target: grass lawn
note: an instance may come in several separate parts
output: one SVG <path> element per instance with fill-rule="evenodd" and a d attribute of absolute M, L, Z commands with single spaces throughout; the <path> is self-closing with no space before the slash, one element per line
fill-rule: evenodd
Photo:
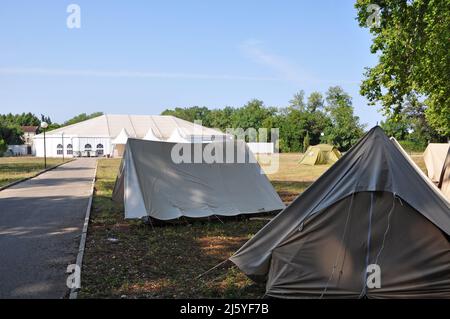
<path fill-rule="evenodd" d="M 79 298 L 108 298 L 112 297 L 141 298 L 257 298 L 264 295 L 264 285 L 254 283 L 230 263 L 221 266 L 199 279 L 196 277 L 226 259 L 239 248 L 265 224 L 268 220 L 239 218 L 226 220 L 223 224 L 219 220 L 188 222 L 183 224 L 152 227 L 139 221 L 123 221 L 123 207 L 111 201 L 111 196 L 120 159 L 100 159 L 98 163 L 96 190 L 93 204 L 82 273 L 82 288 L 79 294 Z M 327 165 L 311 167 L 297 164 L 301 154 L 280 154 L 280 168 L 278 172 L 268 176 L 285 203 L 289 203 L 327 169 Z M 414 160 L 423 168 L 422 156 L 414 156 Z M 119 241 L 109 241 L 112 237 Z"/>
<path fill-rule="evenodd" d="M 31 176 L 44 169 L 44 158 L 28 157 L 0 157 L 0 186 L 3 186 L 12 182 Z M 47 158 L 47 167 L 50 167 L 62 163 L 62 158 Z"/>

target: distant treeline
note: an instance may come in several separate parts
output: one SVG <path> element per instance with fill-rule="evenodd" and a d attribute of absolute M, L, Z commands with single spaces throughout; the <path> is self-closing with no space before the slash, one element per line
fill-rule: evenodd
<path fill-rule="evenodd" d="M 178 107 L 163 111 L 162 115 L 172 115 L 189 121 L 200 120 L 206 126 L 220 129 L 224 131 L 228 128 L 241 128 L 245 130 L 249 128 L 264 129 L 279 128 L 279 146 L 281 152 L 302 152 L 311 144 L 326 143 L 335 145 L 342 151 L 346 151 L 357 142 L 359 138 L 363 135 L 366 128 L 355 115 L 351 97 L 339 86 L 329 87 L 326 93 L 313 92 L 306 98 L 303 90 L 299 91 L 289 103 L 288 107 L 269 107 L 264 105 L 263 101 L 255 99 L 240 107 L 225 107 L 221 109 L 212 109 L 196 106 L 185 108 Z M 446 138 L 441 136 L 428 125 L 425 116 L 425 106 L 416 100 L 408 100 L 401 113 L 390 117 L 379 124 L 389 136 L 395 136 L 410 151 L 422 151 L 429 142 L 445 142 Z"/>
<path fill-rule="evenodd" d="M 342 151 L 348 150 L 363 135 L 366 128 L 355 115 L 351 97 L 339 86 L 329 87 L 325 93 L 313 92 L 306 97 L 303 91 L 299 91 L 289 102 L 288 106 L 282 107 L 266 106 L 263 101 L 256 99 L 250 101 L 242 107 L 226 107 L 219 109 L 210 109 L 198 106 L 188 107 L 179 107 L 163 110 L 162 115 L 171 115 L 190 121 L 201 120 L 203 125 L 224 131 L 229 128 L 256 129 L 265 128 L 269 130 L 273 128 L 279 128 L 279 146 L 281 152 L 302 152 L 310 145 L 321 143 L 327 143 L 335 145 Z M 396 138 L 410 151 L 422 151 L 429 142 L 447 142 L 447 137 L 438 134 L 429 124 L 425 116 L 426 106 L 416 98 L 409 97 L 399 113 L 390 116 L 380 124 L 387 134 Z M 48 122 L 50 131 L 59 127 L 73 124 L 102 115 L 102 111 L 89 114 L 82 113 L 60 124 L 52 122 L 51 117 L 42 115 L 38 117 L 32 113 L 10 114 L 0 115 L 0 154 L 5 149 L 7 145 L 23 143 L 21 126 L 39 126 L 42 121 Z"/>
<path fill-rule="evenodd" d="M 319 92 L 313 92 L 306 98 L 303 91 L 297 92 L 287 107 L 269 107 L 264 105 L 263 101 L 255 99 L 240 107 L 227 107 L 220 109 L 211 109 L 196 106 L 187 108 L 180 108 L 168 109 L 161 113 L 165 115 L 172 115 L 189 121 L 200 120 L 206 126 L 220 129 L 224 131 L 228 128 L 241 128 L 245 130 L 252 128 L 256 129 L 263 128 L 269 129 L 274 128 L 279 128 L 279 146 L 281 152 L 301 152 L 310 144 L 327 143 L 335 144 L 340 150 L 348 150 L 364 133 L 364 125 L 360 124 L 359 118 L 355 116 L 351 97 L 339 86 L 329 88 L 325 95 Z"/>
<path fill-rule="evenodd" d="M 28 112 L 29 113 L 15 114 L 10 113 L 6 114 L 0 114 L 0 155 L 7 150 L 7 145 L 20 145 L 24 143 L 23 138 L 23 132 L 21 128 L 23 126 L 40 126 L 41 122 L 45 121 L 49 124 L 48 131 L 64 126 L 77 123 L 104 114 L 101 112 L 97 112 L 90 114 L 82 113 L 68 120 L 61 124 L 54 123 L 49 116 L 42 115 L 39 117 L 32 113 Z M 38 133 L 41 131 L 38 127 Z"/>

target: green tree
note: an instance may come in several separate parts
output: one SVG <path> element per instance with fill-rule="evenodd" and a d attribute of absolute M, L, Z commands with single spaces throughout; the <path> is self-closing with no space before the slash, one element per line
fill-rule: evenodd
<path fill-rule="evenodd" d="M 305 94 L 303 90 L 300 90 L 300 91 L 295 94 L 294 93 L 293 99 L 292 99 L 289 101 L 290 105 L 290 107 L 296 109 L 300 111 L 304 111 L 306 107 L 304 100 L 304 98 Z"/>
<path fill-rule="evenodd" d="M 400 141 L 406 141 L 416 149 L 424 149 L 429 142 L 444 142 L 446 141 L 445 137 L 439 135 L 429 124 L 425 114 L 427 107 L 414 96 L 408 96 L 400 114 L 393 114 L 387 118 L 387 120 L 381 123 L 381 126 L 389 136 L 393 136 Z"/>
<path fill-rule="evenodd" d="M 209 127 L 211 123 L 210 122 L 210 110 L 205 107 L 194 106 L 186 108 L 177 107 L 173 109 L 167 109 L 160 114 L 165 115 L 170 115 L 188 121 L 193 122 L 197 120 L 202 121 L 202 125 Z"/>
<path fill-rule="evenodd" d="M 405 140 L 408 134 L 408 124 L 406 119 L 405 118 L 404 114 L 400 114 L 400 115 L 392 117 L 388 117 L 385 121 L 380 122 L 380 127 L 384 130 L 387 135 L 390 136 L 394 137 L 398 140 Z"/>
<path fill-rule="evenodd" d="M 40 119 L 33 114 L 29 112 L 28 113 L 16 114 L 9 113 L 4 115 L 0 115 L 0 122 L 5 123 L 3 124 L 22 126 L 38 126 L 40 123 Z"/>
<path fill-rule="evenodd" d="M 0 157 L 3 156 L 4 152 L 6 152 L 7 148 L 7 145 L 5 141 L 1 138 L 0 139 Z"/>
<path fill-rule="evenodd" d="M 324 106 L 324 102 L 322 94 L 319 92 L 313 92 L 309 95 L 307 103 L 307 110 L 312 113 L 318 111 L 318 110 L 322 110 Z"/>
<path fill-rule="evenodd" d="M 305 137 L 303 141 L 303 152 L 307 152 L 306 151 L 310 145 L 310 141 L 309 132 L 307 132 Z"/>
<path fill-rule="evenodd" d="M 41 122 L 46 122 L 48 125 L 48 129 L 47 127 L 46 131 L 50 131 L 61 127 L 62 126 L 57 123 L 53 123 L 50 117 L 51 116 L 46 116 L 42 114 L 41 115 Z M 39 130 L 42 131 L 42 129 Z"/>
<path fill-rule="evenodd" d="M 185 108 L 178 107 L 173 109 L 166 109 L 162 114 L 175 116 L 189 121 L 202 120 L 204 125 L 225 131 L 228 128 L 240 128 L 244 130 L 252 128 L 257 131 L 261 128 L 271 129 L 279 128 L 279 147 L 281 152 L 301 152 L 305 143 L 314 145 L 328 139 L 344 149 L 352 145 L 362 135 L 362 128 L 357 117 L 353 115 L 353 109 L 350 96 L 340 88 L 330 88 L 327 97 L 327 107 L 325 104 L 323 95 L 318 92 L 311 93 L 305 105 L 304 98 L 304 92 L 300 91 L 294 95 L 293 99 L 289 101 L 289 106 L 281 108 L 267 107 L 261 100 L 253 99 L 243 106 L 238 108 L 228 107 L 210 110 L 206 108 L 197 106 Z M 327 133 L 327 137 L 322 137 L 322 133 Z"/>
<path fill-rule="evenodd" d="M 429 0 L 357 0 L 355 6 L 357 10 L 359 26 L 368 28 L 374 37 L 371 48 L 371 52 L 379 56 L 378 65 L 366 69 L 365 78 L 361 86 L 361 93 L 367 97 L 371 104 L 378 102 L 382 105 L 386 114 L 394 113 L 399 114 L 407 97 L 413 95 L 418 98 L 422 98 L 426 106 L 425 113 L 427 121 L 432 128 L 441 135 L 446 137 L 450 136 L 450 6 L 450 2 L 446 0 L 437 1 Z M 374 12 L 368 9 L 369 4 L 377 4 L 381 10 L 379 24 L 368 24 Z"/>
<path fill-rule="evenodd" d="M 263 101 L 254 99 L 242 107 L 235 110 L 232 114 L 231 118 L 231 122 L 232 128 L 241 128 L 246 131 L 249 128 L 253 128 L 257 130 L 265 126 L 263 124 L 265 119 L 273 115 L 277 112 L 276 108 L 265 107 Z"/>
<path fill-rule="evenodd" d="M 337 146 L 340 150 L 345 151 L 355 144 L 364 133 L 364 126 L 359 123 L 359 117 L 355 116 L 351 98 L 341 87 L 337 86 L 333 87 L 330 87 L 326 94 L 326 99 L 327 103 L 325 109 L 330 118 L 332 125 L 325 128 L 323 140 L 330 142 Z"/>
<path fill-rule="evenodd" d="M 24 143 L 22 138 L 23 136 L 23 132 L 19 126 L 10 124 L 0 123 L 0 139 L 1 139 L 8 145 L 20 145 Z"/>
<path fill-rule="evenodd" d="M 231 107 L 226 107 L 222 109 L 215 109 L 210 111 L 209 115 L 209 119 L 210 127 L 219 129 L 225 132 L 227 128 L 231 128 L 232 126 L 232 118 L 235 111 L 236 113 L 236 109 Z"/>
<path fill-rule="evenodd" d="M 89 114 L 83 113 L 79 114 L 68 120 L 63 123 L 63 127 L 64 126 L 75 124 L 84 121 L 100 116 L 104 114 L 103 112 L 96 112 Z"/>

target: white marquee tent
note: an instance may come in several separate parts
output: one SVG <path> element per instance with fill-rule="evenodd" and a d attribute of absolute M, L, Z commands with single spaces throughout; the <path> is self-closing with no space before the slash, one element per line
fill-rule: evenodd
<path fill-rule="evenodd" d="M 62 157 L 64 153 L 65 157 L 77 156 L 88 153 L 100 156 L 113 155 L 115 149 L 113 142 L 116 139 L 124 139 L 125 133 L 130 137 L 141 139 L 145 137 L 149 139 L 155 139 L 166 141 L 174 136 L 181 136 L 183 140 L 193 141 L 197 136 L 201 136 L 204 141 L 220 140 L 226 138 L 225 134 L 219 131 L 196 124 L 171 116 L 137 115 L 118 115 L 106 114 L 98 117 L 50 131 L 46 132 L 46 155 L 50 157 Z M 44 137 L 42 133 L 34 136 L 34 143 L 36 152 L 36 156 L 40 157 L 44 156 Z"/>
<path fill-rule="evenodd" d="M 116 138 L 112 140 L 111 144 L 112 144 L 114 148 L 113 151 L 113 155 L 114 157 L 119 156 L 117 157 L 122 157 L 125 149 L 125 146 L 129 137 L 129 135 L 125 128 L 124 127 Z"/>
<path fill-rule="evenodd" d="M 181 129 L 176 128 L 171 135 L 167 140 L 167 142 L 178 143 L 189 143 L 192 141 L 186 137 L 186 135 L 181 133 L 180 130 Z"/>
<path fill-rule="evenodd" d="M 173 148 L 177 143 L 150 141 L 129 138 L 127 143 L 125 153 L 114 189 L 113 199 L 124 203 L 125 211 L 125 218 L 139 218 L 149 216 L 156 219 L 165 220 L 175 219 L 183 216 L 195 218 L 217 215 L 228 216 L 276 211 L 284 208 L 284 204 L 263 172 L 244 142 L 236 141 L 184 144 L 191 152 L 191 159 L 195 156 L 194 151 L 200 149 L 202 155 L 213 148 L 218 153 L 224 154 L 222 159 L 215 162 L 202 161 L 197 163 L 193 162 L 179 162 L 173 158 Z M 228 157 L 227 152 L 233 156 Z"/>
<path fill-rule="evenodd" d="M 152 128 L 149 128 L 148 132 L 146 134 L 143 138 L 144 140 L 157 141 L 162 141 L 161 139 L 156 136 Z"/>

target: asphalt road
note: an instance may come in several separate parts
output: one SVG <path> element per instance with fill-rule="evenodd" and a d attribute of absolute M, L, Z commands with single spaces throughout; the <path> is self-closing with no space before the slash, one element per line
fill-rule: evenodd
<path fill-rule="evenodd" d="M 10 188 L 0 191 L 0 298 L 65 298 L 68 294 L 66 283 L 67 276 L 66 271 L 68 265 L 75 263 L 83 224 L 90 193 L 92 180 L 94 176 L 96 159 L 77 159 L 30 180 L 18 184 Z"/>

